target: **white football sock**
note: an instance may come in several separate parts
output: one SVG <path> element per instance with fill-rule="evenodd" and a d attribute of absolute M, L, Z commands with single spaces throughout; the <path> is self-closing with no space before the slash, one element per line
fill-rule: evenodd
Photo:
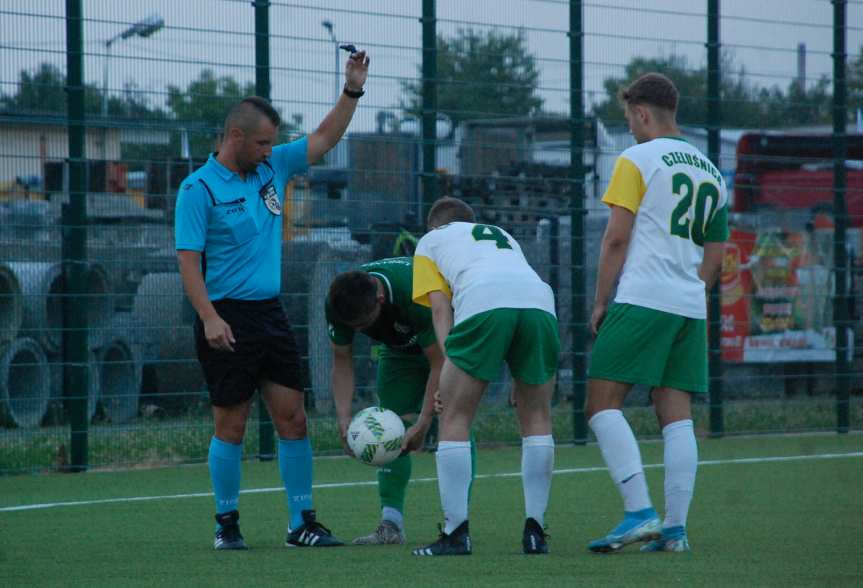
<path fill-rule="evenodd" d="M 468 519 L 468 495 L 471 479 L 471 467 L 470 442 L 446 441 L 439 441 L 436 455 L 436 460 L 439 490 L 445 521 L 444 533 L 450 534 L 463 522 Z"/>
<path fill-rule="evenodd" d="M 547 509 L 554 461 L 554 440 L 552 435 L 524 437 L 522 441 L 522 456 L 521 469 L 525 506 L 526 518 L 534 518 L 542 526 L 544 522 L 544 514 Z"/>
<path fill-rule="evenodd" d="M 690 504 L 693 494 L 698 460 L 697 447 L 692 420 L 682 420 L 671 423 L 662 429 L 664 445 L 665 485 L 666 513 L 663 528 L 679 526 L 685 527 Z"/>
<path fill-rule="evenodd" d="M 652 507 L 645 479 L 639 448 L 631 429 L 621 410 L 609 409 L 598 412 L 590 419 L 589 424 L 597 439 L 600 449 L 613 480 L 617 486 L 623 499 L 625 512 L 633 512 Z"/>

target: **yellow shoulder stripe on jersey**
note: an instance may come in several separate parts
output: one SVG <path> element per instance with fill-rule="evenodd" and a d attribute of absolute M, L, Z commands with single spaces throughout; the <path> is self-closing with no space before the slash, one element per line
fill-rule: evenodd
<path fill-rule="evenodd" d="M 611 180 L 605 193 L 602 198 L 602 202 L 608 205 L 616 205 L 627 209 L 635 214 L 639 208 L 644 195 L 647 189 L 641 173 L 637 166 L 629 159 L 619 156 L 616 161 Z"/>
<path fill-rule="evenodd" d="M 415 303 L 429 307 L 431 306 L 428 296 L 431 291 L 442 291 L 447 297 L 451 299 L 452 295 L 450 287 L 431 258 L 420 255 L 414 255 L 412 298 Z"/>

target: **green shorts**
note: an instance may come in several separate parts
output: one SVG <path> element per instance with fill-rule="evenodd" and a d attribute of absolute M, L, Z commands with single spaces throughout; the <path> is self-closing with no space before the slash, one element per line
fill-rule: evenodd
<path fill-rule="evenodd" d="M 513 378 L 528 384 L 537 385 L 545 383 L 557 373 L 560 345 L 557 319 L 550 313 L 537 309 L 515 309 L 505 308 L 487 311 L 471 317 L 454 326 L 446 340 L 445 346 L 447 357 L 457 366 L 475 378 L 486 381 L 492 381 L 498 376 L 502 362 L 506 360 Z"/>
<path fill-rule="evenodd" d="M 376 384 L 378 398 L 381 407 L 392 410 L 400 415 L 409 414 L 419 414 L 421 410 L 430 369 L 429 363 L 424 354 L 408 354 L 391 351 L 384 347 L 378 357 Z"/>
<path fill-rule="evenodd" d="M 646 385 L 652 387 L 668 387 L 695 393 L 706 393 L 708 386 L 707 326 L 705 319 L 695 319 L 630 304 L 611 304 L 593 347 L 588 377 L 594 379 L 600 379 Z"/>

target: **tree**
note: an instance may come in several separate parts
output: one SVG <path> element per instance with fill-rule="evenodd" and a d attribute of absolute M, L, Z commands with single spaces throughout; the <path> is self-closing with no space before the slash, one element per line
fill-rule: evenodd
<path fill-rule="evenodd" d="M 47 63 L 41 63 L 33 73 L 25 70 L 20 71 L 15 94 L 0 96 L 0 106 L 4 111 L 18 114 L 31 113 L 64 114 L 66 110 L 66 95 L 65 88 L 66 78 L 62 71 L 54 65 Z"/>
<path fill-rule="evenodd" d="M 107 103 L 108 117 L 141 121 L 148 120 L 164 120 L 168 119 L 168 113 L 160 108 L 151 106 L 144 90 L 134 81 L 128 81 L 124 83 L 123 90 L 120 96 L 114 95 L 109 95 Z M 100 104 L 102 92 L 97 89 L 94 99 L 98 99 Z"/>
<path fill-rule="evenodd" d="M 731 56 L 726 53 L 721 56 L 722 75 L 720 89 L 720 98 L 722 106 L 722 125 L 726 127 L 761 128 L 801 125 L 822 124 L 829 122 L 831 98 L 829 91 L 830 81 L 824 76 L 813 85 L 805 87 L 797 80 L 792 80 L 785 91 L 775 85 L 769 88 L 759 87 L 749 82 L 744 67 L 736 67 Z M 625 68 L 624 77 L 605 79 L 606 100 L 593 107 L 593 113 L 608 124 L 624 124 L 623 111 L 618 99 L 619 90 L 642 74 L 652 71 L 660 72 L 672 79 L 680 92 L 678 119 L 681 123 L 697 126 L 707 124 L 707 67 L 690 68 L 684 56 L 671 55 L 659 58 L 634 58 Z"/>
<path fill-rule="evenodd" d="M 52 63 L 42 63 L 33 72 L 21 70 L 14 95 L 0 95 L 0 109 L 9 113 L 65 116 L 67 109 L 66 77 L 62 70 Z M 107 104 L 108 115 L 113 118 L 144 119 L 163 119 L 167 116 L 164 111 L 151 106 L 141 90 L 134 82 L 127 82 L 120 96 L 110 95 Z M 84 112 L 91 117 L 101 115 L 103 90 L 95 84 L 85 84 L 84 93 Z"/>
<path fill-rule="evenodd" d="M 232 105 L 246 97 L 255 94 L 255 84 L 250 82 L 242 84 L 230 76 L 217 77 L 212 70 L 206 69 L 201 71 L 197 79 L 190 82 L 185 90 L 175 86 L 168 86 L 167 104 L 180 127 L 185 125 L 189 132 L 189 152 L 194 159 L 204 157 L 213 150 L 216 140 L 221 132 L 226 113 Z M 288 132 L 295 130 L 302 124 L 303 118 L 301 114 L 293 114 L 290 120 L 283 120 L 279 130 L 280 134 L 279 141 L 286 141 Z"/>
<path fill-rule="evenodd" d="M 541 111 L 543 99 L 536 94 L 539 76 L 534 57 L 528 52 L 523 32 L 509 35 L 491 31 L 484 33 L 470 29 L 459 29 L 455 37 L 448 39 L 439 35 L 437 39 L 437 94 L 438 110 L 453 120 L 453 129 L 460 121 L 476 118 L 507 117 L 536 114 Z M 419 117 L 422 113 L 422 80 L 401 83 L 408 100 L 401 100 L 401 108 L 410 115 Z"/>
<path fill-rule="evenodd" d="M 770 126 L 781 126 L 791 124 L 803 125 L 812 124 L 829 124 L 832 119 L 832 103 L 831 82 L 826 76 L 822 76 L 812 87 L 806 87 L 797 80 L 790 82 L 786 95 L 782 97 L 780 111 L 783 117 Z M 780 104 L 775 103 L 771 106 L 779 108 Z"/>
<path fill-rule="evenodd" d="M 169 84 L 166 103 L 173 114 L 173 118 L 180 123 L 188 123 L 189 130 L 189 154 L 194 158 L 204 157 L 213 150 L 227 111 L 231 105 L 245 97 L 254 93 L 254 83 L 242 84 L 230 76 L 217 77 L 212 70 L 206 69 L 201 71 L 197 79 L 190 82 L 185 90 Z M 173 152 L 179 153 L 180 136 L 172 138 L 172 142 L 177 144 L 177 148 Z"/>
<path fill-rule="evenodd" d="M 206 124 L 216 129 L 220 128 L 229 107 L 246 96 L 254 94 L 254 84 L 250 82 L 242 85 L 232 77 L 228 76 L 216 77 L 212 70 L 206 69 L 201 71 L 198 78 L 190 82 L 185 91 L 176 86 L 169 85 L 166 102 L 173 114 L 175 119 L 179 121 L 189 121 L 201 124 Z"/>

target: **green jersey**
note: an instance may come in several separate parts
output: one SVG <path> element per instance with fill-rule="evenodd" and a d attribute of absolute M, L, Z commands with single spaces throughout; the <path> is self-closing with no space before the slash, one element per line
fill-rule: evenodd
<path fill-rule="evenodd" d="M 362 331 L 368 337 L 385 345 L 392 350 L 402 353 L 419 354 L 422 350 L 435 342 L 436 338 L 433 327 L 430 308 L 412 302 L 413 278 L 413 257 L 400 257 L 374 261 L 361 265 L 359 269 L 379 279 L 383 285 L 385 298 L 379 317 L 372 325 Z M 335 320 L 331 307 L 328 301 L 325 306 L 325 314 L 328 325 L 328 333 L 331 341 L 337 345 L 348 345 L 353 341 L 354 329 Z"/>

